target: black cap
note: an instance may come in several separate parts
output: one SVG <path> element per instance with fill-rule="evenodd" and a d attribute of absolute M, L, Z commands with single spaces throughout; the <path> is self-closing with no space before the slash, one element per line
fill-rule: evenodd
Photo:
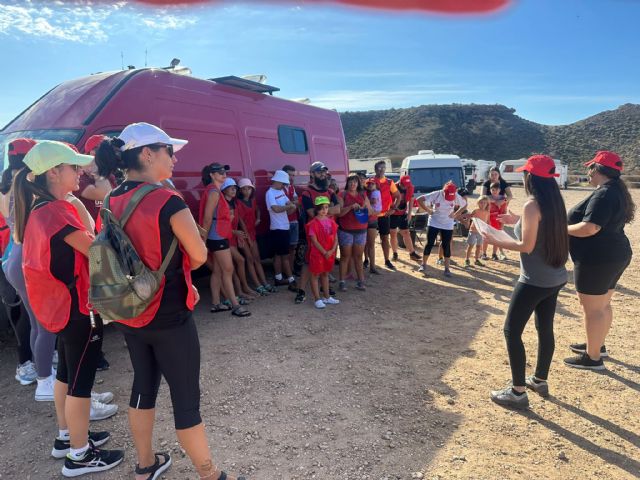
<path fill-rule="evenodd" d="M 226 171 L 230 170 L 230 166 L 225 164 L 225 165 L 215 162 L 209 165 L 209 169 L 211 173 L 217 172 Z"/>
<path fill-rule="evenodd" d="M 323 170 L 327 171 L 328 169 L 324 164 L 324 163 L 317 161 L 312 164 L 310 168 L 310 172 L 313 173 L 318 172 Z"/>

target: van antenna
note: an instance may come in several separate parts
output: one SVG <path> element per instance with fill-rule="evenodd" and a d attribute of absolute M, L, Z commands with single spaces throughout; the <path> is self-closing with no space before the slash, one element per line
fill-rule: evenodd
<path fill-rule="evenodd" d="M 124 60 L 123 51 L 121 51 L 121 69 L 124 70 Z"/>
<path fill-rule="evenodd" d="M 148 52 L 146 48 L 145 49 L 145 67 L 147 67 L 147 62 Z"/>

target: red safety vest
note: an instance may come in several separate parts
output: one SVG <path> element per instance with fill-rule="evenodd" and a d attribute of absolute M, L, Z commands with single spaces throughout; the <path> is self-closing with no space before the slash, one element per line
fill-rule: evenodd
<path fill-rule="evenodd" d="M 320 244 L 325 250 L 329 250 L 334 245 L 338 227 L 335 221 L 331 220 L 331 232 L 327 233 L 324 227 L 315 216 L 305 227 L 305 231 L 308 239 L 308 257 L 309 269 L 312 274 L 317 275 L 321 273 L 330 272 L 333 268 L 335 260 L 335 253 L 327 259 L 316 247 L 310 237 L 312 232 Z"/>
<path fill-rule="evenodd" d="M 141 201 L 132 214 L 124 229 L 140 257 L 147 267 L 153 270 L 158 270 L 163 262 L 161 244 L 159 218 L 161 209 L 173 195 L 179 196 L 178 192 L 165 188 L 159 188 L 148 193 Z M 151 322 L 159 309 L 165 285 L 165 278 L 163 277 L 160 288 L 144 313 L 134 319 L 118 320 L 120 323 L 137 328 L 143 327 Z M 182 265 L 187 291 L 186 308 L 193 310 L 195 303 L 195 295 L 192 288 L 190 259 L 183 247 L 178 245 L 184 257 Z M 110 207 L 117 219 L 121 216 L 135 191 L 143 185 L 144 183 L 122 195 L 110 197 Z"/>
<path fill-rule="evenodd" d="M 286 194 L 289 199 L 293 202 L 294 201 L 295 187 L 292 185 L 288 185 L 285 189 Z M 290 223 L 298 220 L 298 210 L 296 209 L 295 211 L 287 215 Z"/>
<path fill-rule="evenodd" d="M 256 227 L 255 223 L 256 221 L 257 203 L 255 198 L 251 198 L 249 207 L 243 200 L 237 199 L 236 202 L 236 211 L 240 219 L 242 219 L 245 224 L 250 239 L 255 241 L 256 237 Z"/>
<path fill-rule="evenodd" d="M 232 203 L 228 203 L 230 209 L 232 234 L 229 240 L 229 245 L 238 247 L 238 237 L 233 234 L 233 230 L 239 230 L 239 212 L 237 208 L 238 202 L 237 200 L 233 200 Z"/>
<path fill-rule="evenodd" d="M 338 222 L 340 229 L 348 231 L 363 230 L 367 230 L 367 224 L 362 224 L 357 220 L 353 211 L 353 210 L 341 217 L 338 217 Z M 348 207 L 353 204 L 357 204 L 364 209 L 365 201 L 365 194 L 359 191 L 355 197 L 344 191 L 339 194 L 343 201 L 343 206 Z"/>
<path fill-rule="evenodd" d="M 379 215 L 380 216 L 384 215 L 390 208 L 393 202 L 393 198 L 391 192 L 391 188 L 392 180 L 385 177 L 383 183 L 380 178 L 374 176 L 374 180 L 378 187 L 378 189 L 381 193 L 382 209 Z"/>
<path fill-rule="evenodd" d="M 313 188 L 306 188 L 299 197 L 299 202 L 303 210 L 306 210 L 302 202 L 302 196 L 306 196 L 310 198 L 313 205 L 315 205 L 315 198 L 322 196 L 328 197 L 331 202 L 331 198 L 334 192 L 330 189 L 321 192 Z M 307 219 L 307 222 L 311 220 Z M 306 218 L 306 211 L 305 216 Z M 332 205 L 334 204 L 329 204 Z"/>
<path fill-rule="evenodd" d="M 70 288 L 76 288 L 80 313 L 89 315 L 88 304 L 89 278 L 87 257 L 75 249 L 74 269 L 75 285 L 69 286 L 57 279 L 50 270 L 52 252 L 50 246 L 52 237 L 68 225 L 80 231 L 86 231 L 75 207 L 65 200 L 55 200 L 33 210 L 29 216 L 25 230 L 23 248 L 23 270 L 28 297 L 33 311 L 37 319 L 44 328 L 50 332 L 56 333 L 64 329 L 70 319 L 72 299 Z"/>
<path fill-rule="evenodd" d="M 204 212 L 207 200 L 211 192 L 215 191 L 219 193 L 219 198 L 214 215 L 215 215 L 214 219 L 216 222 L 216 232 L 221 237 L 229 240 L 232 236 L 232 232 L 230 212 L 229 206 L 221 191 L 212 183 L 206 187 L 200 199 L 199 216 L 199 224 L 202 225 L 203 223 Z"/>
<path fill-rule="evenodd" d="M 400 194 L 400 201 L 398 204 L 398 209 L 394 211 L 392 215 L 396 215 L 401 216 L 407 214 L 407 207 L 412 206 L 408 203 L 411 202 L 414 194 L 414 189 L 413 185 L 410 185 L 405 188 L 401 184 L 397 184 L 397 187 Z"/>
<path fill-rule="evenodd" d="M 10 229 L 6 222 L 5 218 L 0 213 L 0 255 L 3 255 L 6 248 L 9 243 L 11 234 Z"/>

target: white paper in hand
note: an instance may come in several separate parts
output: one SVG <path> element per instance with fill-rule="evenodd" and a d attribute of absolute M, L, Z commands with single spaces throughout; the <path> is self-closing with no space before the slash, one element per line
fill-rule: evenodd
<path fill-rule="evenodd" d="M 475 227 L 481 234 L 487 234 L 500 241 L 510 241 L 514 239 L 504 231 L 495 228 L 481 220 L 477 218 L 473 218 L 472 220 Z"/>

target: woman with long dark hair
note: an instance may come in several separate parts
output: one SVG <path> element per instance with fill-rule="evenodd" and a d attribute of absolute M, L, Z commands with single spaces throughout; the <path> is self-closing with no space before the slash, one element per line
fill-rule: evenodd
<path fill-rule="evenodd" d="M 88 306 L 88 251 L 94 237 L 83 223 L 76 209 L 67 199 L 68 195 L 79 188 L 80 167 L 91 163 L 91 157 L 79 154 L 63 143 L 43 140 L 38 142 L 24 157 L 25 167 L 17 173 L 14 180 L 15 218 L 15 241 L 23 245 L 23 270 L 27 294 L 34 314 L 43 328 L 57 335 L 59 359 L 54 388 L 54 398 L 59 429 L 52 453 L 55 458 L 65 458 L 62 474 L 70 477 L 111 469 L 122 461 L 125 452 L 118 450 L 108 451 L 95 448 L 110 439 L 107 431 L 88 435 L 91 403 L 91 394 L 103 338 L 103 326 L 99 316 L 94 317 Z"/>
<path fill-rule="evenodd" d="M 548 374 L 555 346 L 553 324 L 558 294 L 568 279 L 565 264 L 568 258 L 568 241 L 565 205 L 556 181 L 555 164 L 551 157 L 544 155 L 533 155 L 519 171 L 523 171 L 525 191 L 529 197 L 525 203 L 522 217 L 511 214 L 500 215 L 499 219 L 504 223 L 515 223 L 516 239 L 506 240 L 491 234 L 483 235 L 489 242 L 503 248 L 520 252 L 520 276 L 513 291 L 504 327 L 504 331 L 512 374 L 512 386 L 491 392 L 491 400 L 500 405 L 517 408 L 527 408 L 529 404 L 526 388 L 530 388 L 543 396 L 548 396 Z M 530 317 L 534 311 L 538 340 L 538 354 L 535 374 L 525 378 L 526 358 L 525 350 L 521 336 Z"/>
<path fill-rule="evenodd" d="M 589 182 L 597 188 L 584 200 L 571 209 L 568 215 L 571 257 L 574 263 L 574 283 L 584 314 L 584 322 L 587 339 L 586 343 L 570 345 L 570 349 L 581 355 L 565 359 L 565 364 L 575 368 L 595 370 L 605 369 L 602 357 L 608 356 L 605 344 L 605 339 L 611 327 L 613 316 L 611 301 L 618 281 L 630 263 L 632 256 L 632 250 L 623 228 L 634 219 L 635 205 L 625 183 L 622 179 L 623 163 L 619 156 L 613 152 L 599 150 L 594 158 L 585 164 L 588 168 Z"/>
<path fill-rule="evenodd" d="M 164 186 L 163 181 L 170 178 L 177 159 L 174 153 L 187 144 L 186 140 L 172 138 L 156 126 L 145 123 L 135 123 L 126 127 L 118 137 L 103 140 L 96 153 L 95 160 L 100 175 L 106 176 L 118 169 L 126 171 L 126 180 L 108 195 L 109 208 L 118 219 L 123 215 L 128 204 L 141 189 L 152 185 L 156 187 L 140 199 L 124 229 L 141 258 L 150 269 L 157 271 L 166 258 L 170 257 L 160 288 L 146 310 L 136 318 L 114 322 L 124 335 L 134 372 L 133 383 L 129 406 L 129 422 L 137 455 L 136 480 L 158 479 L 171 464 L 169 452 L 154 452 L 152 435 L 156 414 L 156 401 L 162 376 L 169 385 L 176 435 L 202 480 L 216 480 L 227 477 L 213 463 L 200 410 L 200 343 L 192 311 L 200 296 L 191 279 L 191 271 L 206 263 L 207 251 L 190 210 L 180 195 L 174 190 Z"/>

